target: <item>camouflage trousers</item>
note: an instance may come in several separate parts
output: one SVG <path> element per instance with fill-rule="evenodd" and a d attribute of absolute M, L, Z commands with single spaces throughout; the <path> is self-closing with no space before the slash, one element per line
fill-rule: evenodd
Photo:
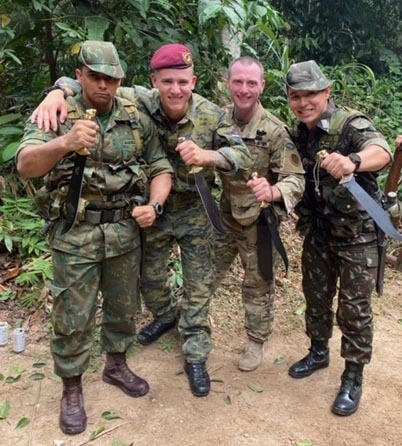
<path fill-rule="evenodd" d="M 98 303 L 99 290 L 102 294 L 101 346 L 108 352 L 125 352 L 132 344 L 135 339 L 135 316 L 138 306 L 138 266 L 140 262 L 141 253 L 139 247 L 119 256 L 107 258 L 100 254 L 103 250 L 97 245 L 95 249 L 100 253 L 96 259 L 91 259 L 53 249 L 52 254 L 54 270 L 54 278 L 51 288 L 53 295 L 53 306 L 52 315 L 53 333 L 51 341 L 51 348 L 55 366 L 55 373 L 62 377 L 69 377 L 82 374 L 88 367 L 95 325 L 95 316 Z"/>
<path fill-rule="evenodd" d="M 141 292 L 144 303 L 154 316 L 164 322 L 173 321 L 180 314 L 178 326 L 179 333 L 184 338 L 183 352 L 187 361 L 197 363 L 206 361 L 212 348 L 212 344 L 208 316 L 210 304 L 211 288 L 215 276 L 212 234 L 212 229 L 197 193 L 189 192 L 187 193 L 171 193 L 165 205 L 165 213 L 146 232 L 146 247 L 144 261 L 144 267 L 141 283 Z M 168 282 L 167 271 L 172 250 L 175 245 L 179 246 L 183 277 L 183 293 L 180 304 L 176 299 Z"/>
<path fill-rule="evenodd" d="M 214 291 L 221 286 L 230 267 L 238 254 L 239 254 L 244 271 L 244 276 L 242 286 L 242 297 L 245 313 L 245 327 L 248 337 L 257 342 L 262 343 L 266 341 L 272 333 L 274 316 L 274 282 L 266 280 L 262 277 L 258 266 L 257 253 L 257 224 L 242 228 L 241 232 L 233 231 L 226 235 L 216 237 L 215 246 L 216 272 L 216 280 L 214 286 Z"/>
<path fill-rule="evenodd" d="M 303 290 L 306 301 L 306 332 L 311 339 L 326 341 L 332 336 L 334 314 L 333 309 L 333 300 L 337 291 L 337 284 L 339 279 L 338 304 L 336 315 L 336 319 L 342 333 L 341 354 L 348 361 L 365 364 L 370 362 L 372 351 L 373 327 L 373 315 L 371 305 L 371 295 L 375 286 L 378 262 L 377 240 L 351 244 L 340 243 L 331 238 L 326 240 L 320 240 L 308 233 L 304 242 L 302 256 Z"/>

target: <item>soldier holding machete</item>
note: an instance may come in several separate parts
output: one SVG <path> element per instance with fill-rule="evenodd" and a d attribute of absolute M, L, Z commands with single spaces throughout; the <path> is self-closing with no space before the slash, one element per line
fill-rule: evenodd
<path fill-rule="evenodd" d="M 377 182 L 377 172 L 391 161 L 392 155 L 388 144 L 366 116 L 354 110 L 336 106 L 330 99 L 331 85 L 314 60 L 292 64 L 286 75 L 286 83 L 289 107 L 299 121 L 294 138 L 302 159 L 306 174 L 306 189 L 302 199 L 296 209 L 299 216 L 298 229 L 305 237 L 302 255 L 303 290 L 307 304 L 305 316 L 307 334 L 311 341 L 309 354 L 290 367 L 289 374 L 294 378 L 304 378 L 316 371 L 329 365 L 329 342 L 333 328 L 333 300 L 338 290 L 338 307 L 336 316 L 339 327 L 342 332 L 341 355 L 346 361 L 339 392 L 332 406 L 333 413 L 345 416 L 353 414 L 358 408 L 362 391 L 363 367 L 370 362 L 372 351 L 373 325 L 373 314 L 371 306 L 371 295 L 376 284 L 379 260 L 376 225 L 362 203 L 358 203 L 348 189 L 339 184 L 339 179 L 354 172 L 356 183 L 372 197 L 379 202 L 382 195 Z M 322 159 L 318 154 L 324 150 L 329 154 Z"/>

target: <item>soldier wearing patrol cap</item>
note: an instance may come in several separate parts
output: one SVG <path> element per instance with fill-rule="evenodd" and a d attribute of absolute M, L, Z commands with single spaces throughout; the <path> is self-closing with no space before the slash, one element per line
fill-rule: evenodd
<path fill-rule="evenodd" d="M 302 200 L 296 208 L 299 218 L 297 228 L 305 236 L 302 255 L 303 290 L 306 301 L 306 331 L 311 341 L 309 354 L 289 368 L 289 374 L 294 378 L 304 378 L 316 371 L 329 365 L 329 342 L 333 328 L 333 299 L 338 292 L 337 322 L 342 334 L 341 355 L 345 360 L 340 389 L 331 408 L 334 414 L 344 416 L 351 415 L 358 409 L 362 391 L 363 367 L 371 360 L 373 331 L 373 315 L 371 307 L 371 295 L 375 287 L 379 260 L 376 228 L 373 220 L 357 203 L 347 189 L 340 185 L 339 181 L 344 175 L 355 174 L 357 182 L 374 198 L 379 200 L 381 194 L 377 181 L 378 172 L 393 158 L 388 144 L 366 116 L 352 109 L 335 105 L 330 99 L 331 88 L 330 83 L 314 60 L 292 64 L 286 75 L 286 84 L 289 106 L 299 121 L 296 128 L 294 138 L 302 159 L 306 174 L 306 189 Z M 326 156 L 317 156 L 324 149 Z"/>
<path fill-rule="evenodd" d="M 86 41 L 81 46 L 76 73 L 82 87 L 82 95 L 68 99 L 67 119 L 53 131 L 46 133 L 34 124 L 28 122 L 17 156 L 17 170 L 24 179 L 45 176 L 45 185 L 41 191 L 42 212 L 50 225 L 49 239 L 54 270 L 54 279 L 51 285 L 53 297 L 51 350 L 54 359 L 55 373 L 62 378 L 63 388 L 59 424 L 65 434 L 78 434 L 86 429 L 87 419 L 83 402 L 82 375 L 88 367 L 99 291 L 102 295 L 101 345 L 106 352 L 106 362 L 103 374 L 103 381 L 118 387 L 130 397 L 144 396 L 149 390 L 148 383 L 130 370 L 126 362 L 126 352 L 134 342 L 136 333 L 134 317 L 138 300 L 138 278 L 141 259 L 141 229 L 152 225 L 156 219 L 153 206 L 146 203 L 141 205 L 141 198 L 147 196 L 150 181 L 150 199 L 163 204 L 170 190 L 172 169 L 161 147 L 155 126 L 148 116 L 137 109 L 135 103 L 114 97 L 124 73 L 116 49 L 110 42 Z M 84 148 L 89 150 L 78 194 L 82 188 L 77 221 L 67 232 L 63 231 L 69 187 L 74 191 L 71 179 L 76 173 L 74 166 L 78 152 Z M 95 120 L 86 119 L 84 115 L 87 108 L 95 109 L 97 113 Z"/>
<path fill-rule="evenodd" d="M 214 263 L 214 234 L 195 184 L 195 177 L 190 170 L 191 166 L 202 166 L 202 174 L 210 187 L 214 184 L 215 170 L 222 176 L 237 176 L 248 181 L 251 158 L 247 148 L 221 108 L 193 92 L 197 79 L 194 73 L 193 56 L 189 48 L 181 43 L 169 43 L 160 47 L 153 55 L 150 61 L 151 79 L 154 88 L 150 90 L 143 87 L 119 88 L 118 96 L 137 101 L 149 114 L 157 126 L 163 146 L 174 169 L 174 180 L 171 193 L 163 209 L 158 207 L 159 216 L 155 224 L 146 231 L 147 244 L 141 288 L 143 300 L 153 316 L 153 320 L 138 333 L 138 341 L 144 345 L 150 344 L 176 325 L 179 312 L 178 329 L 183 338 L 184 368 L 188 376 L 191 391 L 196 396 L 203 397 L 210 393 L 210 378 L 205 364 L 212 348 L 211 332 L 208 315 L 215 272 Z M 183 272 L 183 293 L 180 306 L 167 281 L 166 273 L 172 248 L 179 245 Z M 64 102 L 61 93 L 53 92 L 48 97 L 45 105 L 33 114 L 32 120 L 46 107 L 51 111 L 60 110 L 60 119 L 64 118 Z M 57 87 L 68 87 L 75 92 L 80 90 L 76 82 L 63 77 L 57 83 Z M 57 113 L 53 113 L 44 126 L 54 125 Z"/>
<path fill-rule="evenodd" d="M 271 279 L 260 272 L 261 262 L 274 272 L 273 264 L 278 264 L 279 256 L 275 249 L 273 259 L 269 253 L 269 249 L 259 238 L 258 231 L 261 223 L 262 203 L 272 205 L 279 220 L 285 219 L 300 199 L 304 189 L 303 167 L 296 148 L 283 122 L 264 109 L 259 100 L 265 86 L 264 69 L 260 62 L 252 57 L 244 56 L 233 61 L 228 69 L 227 84 L 233 103 L 225 108 L 228 116 L 248 147 L 254 162 L 250 171 L 259 178 L 250 178 L 249 182 L 223 177 L 224 184 L 228 183 L 221 198 L 221 206 L 224 224 L 230 229 L 230 233 L 224 236 L 218 236 L 215 245 L 217 276 L 215 288 L 220 286 L 235 258 L 239 253 L 244 271 L 242 290 L 242 298 L 245 311 L 245 325 L 248 341 L 238 363 L 239 369 L 247 372 L 255 370 L 263 361 L 264 345 L 272 333 L 274 316 L 275 276 Z M 268 231 L 267 225 L 263 230 Z"/>

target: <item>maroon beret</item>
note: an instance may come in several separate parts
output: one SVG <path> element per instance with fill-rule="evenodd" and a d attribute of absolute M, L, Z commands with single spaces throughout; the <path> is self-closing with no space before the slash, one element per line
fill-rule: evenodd
<path fill-rule="evenodd" d="M 179 69 L 183 68 L 187 68 L 193 65 L 192 56 L 191 51 L 184 45 L 176 43 L 172 44 L 168 44 L 164 45 L 157 50 L 154 54 L 151 60 L 150 64 L 151 70 L 157 70 L 167 68 L 175 68 Z"/>

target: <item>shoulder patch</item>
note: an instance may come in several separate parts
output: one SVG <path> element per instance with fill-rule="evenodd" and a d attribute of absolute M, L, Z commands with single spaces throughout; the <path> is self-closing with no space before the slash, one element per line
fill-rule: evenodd
<path fill-rule="evenodd" d="M 350 123 L 350 125 L 355 128 L 361 130 L 368 128 L 370 128 L 372 125 L 369 119 L 363 117 L 359 117 L 355 119 L 353 119 Z"/>

